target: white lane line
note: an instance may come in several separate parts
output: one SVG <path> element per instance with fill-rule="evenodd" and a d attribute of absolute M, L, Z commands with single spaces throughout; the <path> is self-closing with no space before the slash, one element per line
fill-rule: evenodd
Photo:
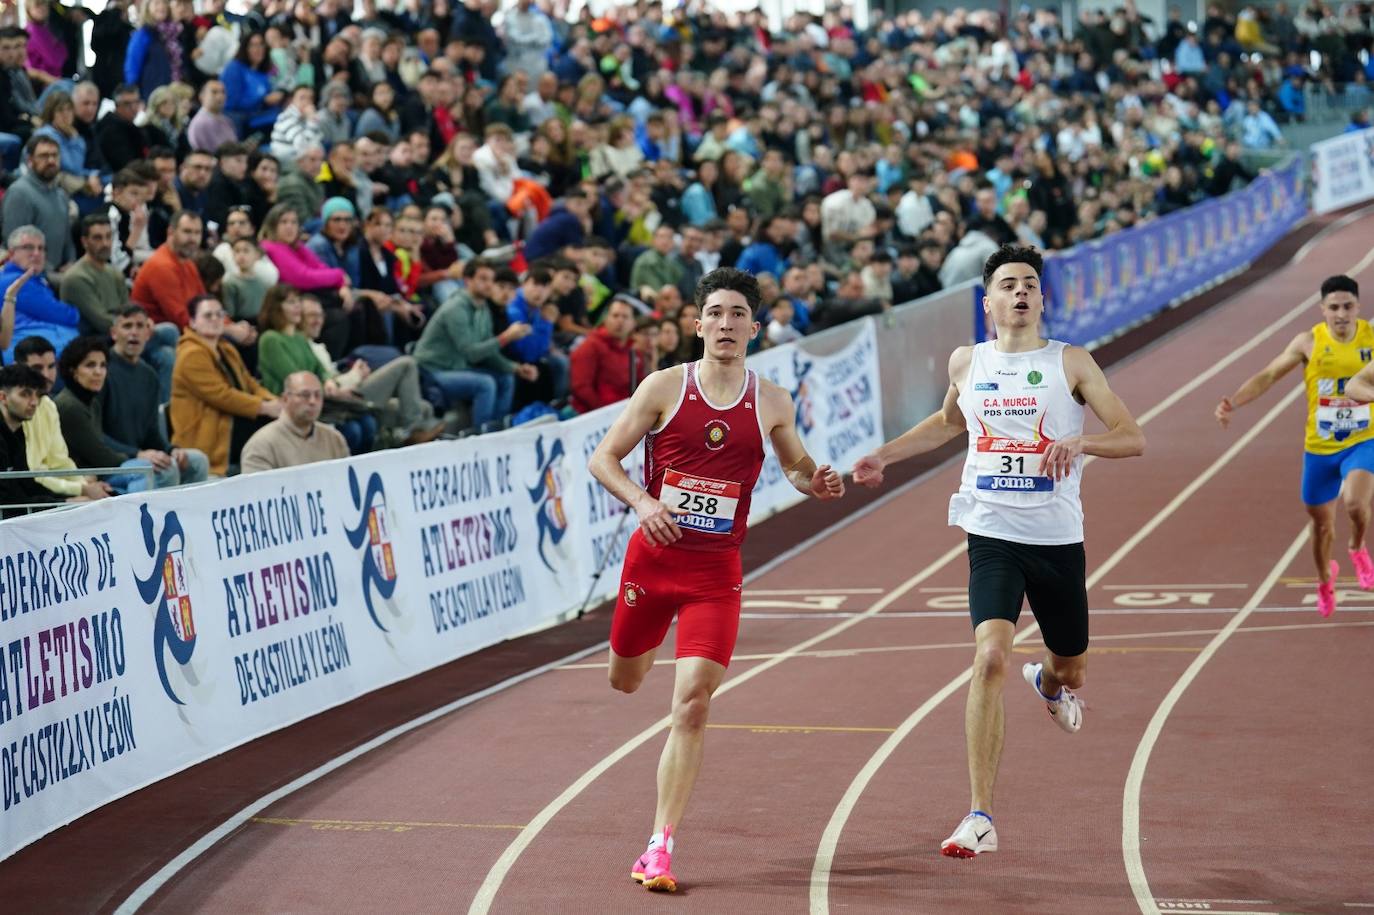
<path fill-rule="evenodd" d="M 640 746 L 660 733 L 670 722 L 670 716 L 665 716 L 639 733 L 587 771 L 533 817 L 488 872 L 469 909 L 470 915 L 483 915 L 488 912 L 506 876 L 520 856 L 549 821 L 606 771 Z M 755 676 L 872 617 L 898 598 L 925 580 L 965 551 L 966 545 L 961 542 L 873 604 L 864 614 L 846 620 L 752 668 L 724 682 L 716 693 L 717 697 L 750 680 Z"/>
<path fill-rule="evenodd" d="M 1109 591 L 1115 590 L 1130 591 L 1175 591 L 1184 590 L 1199 591 L 1229 589 L 1247 589 L 1249 584 L 1146 584 L 1142 585 L 1104 585 L 1101 589 Z"/>
<path fill-rule="evenodd" d="M 1185 691 L 1221 646 L 1241 625 L 1266 596 L 1309 539 L 1305 526 L 1271 570 L 1247 603 L 1203 649 L 1179 678 L 1161 702 L 1145 730 L 1134 755 L 1128 774 L 1123 795 L 1122 852 L 1129 881 L 1142 915 L 1159 915 L 1160 909 L 1151 893 L 1145 872 L 1140 847 L 1140 803 L 1143 781 L 1151 753 L 1170 714 Z"/>
<path fill-rule="evenodd" d="M 911 731 L 941 703 L 971 679 L 971 665 L 913 712 L 878 749 L 856 776 L 834 810 L 823 834 L 813 865 L 810 888 L 810 912 L 814 915 L 827 915 L 830 874 L 840 835 L 860 797 L 878 771 Z M 1141 542 L 1239 454 L 1305 390 L 1296 387 L 1250 429 L 1103 562 L 1086 581 L 1090 590 L 1134 550 Z M 1013 644 L 1018 644 L 1036 631 L 1037 627 L 1033 625 L 1014 636 Z"/>
<path fill-rule="evenodd" d="M 881 588 L 814 588 L 792 589 L 746 589 L 743 593 L 743 597 L 760 596 L 807 596 L 880 594 L 885 590 Z"/>
<path fill-rule="evenodd" d="M 603 650 L 608 644 L 604 642 L 505 680 L 406 722 L 332 759 L 273 792 L 262 797 L 238 812 L 183 851 L 133 891 L 116 909 L 116 915 L 132 915 L 180 871 L 221 840 L 273 804 L 349 763 L 370 751 L 452 712 L 553 669 Z"/>

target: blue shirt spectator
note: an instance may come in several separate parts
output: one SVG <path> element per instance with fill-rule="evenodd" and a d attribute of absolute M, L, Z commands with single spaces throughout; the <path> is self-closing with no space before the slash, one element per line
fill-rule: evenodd
<path fill-rule="evenodd" d="M 1243 145 L 1248 148 L 1259 149 L 1268 149 L 1280 144 L 1284 138 L 1277 124 L 1269 113 L 1260 109 L 1258 101 L 1250 101 L 1248 111 L 1241 121 L 1241 137 Z"/>
<path fill-rule="evenodd" d="M 575 190 L 550 212 L 549 216 L 535 228 L 528 238 L 524 250 L 526 260 L 531 262 L 559 253 L 565 246 L 580 244 L 586 237 L 584 221 L 589 211 L 589 200 L 581 190 Z"/>
<path fill-rule="evenodd" d="M 1302 76 L 1291 76 L 1283 81 L 1278 91 L 1278 101 L 1283 110 L 1296 119 L 1302 119 L 1305 115 L 1306 108 Z"/>
<path fill-rule="evenodd" d="M 528 278 L 507 306 L 507 318 L 511 324 L 526 323 L 533 329 L 528 335 L 507 345 L 505 352 L 512 361 L 536 364 L 549 353 L 552 344 L 553 324 L 544 318 L 541 312 L 543 302 L 536 306 L 532 300 L 547 299 L 550 288 L 547 274 L 541 275 L 536 271 Z M 541 285 L 536 282 L 536 276 L 547 280 Z"/>
<path fill-rule="evenodd" d="M 1199 74 L 1206 71 L 1207 65 L 1203 49 L 1200 45 L 1195 35 L 1190 34 L 1178 45 L 1174 58 L 1175 69 L 1180 73 L 1189 74 Z"/>
<path fill-rule="evenodd" d="M 17 294 L 13 334 L 10 346 L 3 353 L 4 363 L 12 364 L 14 344 L 30 336 L 41 336 L 50 341 L 59 356 L 67 344 L 78 336 L 79 313 L 76 308 L 60 300 L 45 276 L 39 273 L 25 283 Z M 14 258 L 0 269 L 0 294 L 8 290 L 25 271 Z M 35 244 L 44 240 L 40 233 L 21 237 L 18 244 Z M 41 269 L 43 254 L 39 250 L 36 259 Z"/>

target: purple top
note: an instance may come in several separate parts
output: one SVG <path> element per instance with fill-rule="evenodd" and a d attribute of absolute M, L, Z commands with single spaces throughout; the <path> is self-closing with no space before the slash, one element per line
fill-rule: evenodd
<path fill-rule="evenodd" d="M 56 77 L 63 77 L 63 69 L 68 57 L 67 49 L 44 24 L 31 21 L 26 26 L 29 37 L 27 48 L 27 65 Z"/>

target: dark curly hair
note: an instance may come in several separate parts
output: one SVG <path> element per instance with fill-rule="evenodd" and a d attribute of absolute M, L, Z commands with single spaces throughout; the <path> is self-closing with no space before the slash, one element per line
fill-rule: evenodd
<path fill-rule="evenodd" d="M 1033 247 L 1009 244 L 1005 244 L 987 258 L 983 270 L 983 282 L 985 287 L 989 286 L 993 275 L 1002 266 L 1013 263 L 1021 263 L 1029 265 L 1035 272 L 1038 278 L 1043 276 L 1043 255 Z"/>
<path fill-rule="evenodd" d="M 91 353 L 99 352 L 105 355 L 108 362 L 109 342 L 106 337 L 91 335 L 79 337 L 65 347 L 58 361 L 59 374 L 68 387 L 76 386 L 75 375 L 78 368 Z"/>
<path fill-rule="evenodd" d="M 707 299 L 712 294 L 719 291 L 732 291 L 741 294 L 747 301 L 751 314 L 756 314 L 761 304 L 761 292 L 757 279 L 749 273 L 730 267 L 723 267 L 714 270 L 702 277 L 695 289 L 694 302 L 700 310 L 704 311 Z"/>

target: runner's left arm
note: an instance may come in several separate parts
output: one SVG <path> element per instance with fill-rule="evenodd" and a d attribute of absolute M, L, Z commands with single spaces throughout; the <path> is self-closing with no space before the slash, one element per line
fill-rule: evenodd
<path fill-rule="evenodd" d="M 1043 456 L 1039 473 L 1057 480 L 1067 477 L 1074 458 L 1081 454 L 1107 458 L 1124 458 L 1143 454 L 1145 443 L 1144 433 L 1119 397 L 1111 390 L 1104 373 L 1086 349 L 1071 346 L 1066 350 L 1065 367 L 1074 392 L 1108 429 L 1103 433 L 1065 437 L 1052 443 Z"/>
<path fill-rule="evenodd" d="M 789 482 L 801 493 L 824 500 L 842 497 L 845 490 L 841 475 L 828 465 L 817 465 L 807 452 L 796 430 L 793 406 L 790 396 L 782 388 L 763 380 L 763 396 L 768 406 L 768 415 L 777 419 L 769 434 L 774 452 Z"/>
<path fill-rule="evenodd" d="M 1347 383 L 1344 390 L 1345 396 L 1360 403 L 1367 403 L 1374 402 L 1374 362 L 1366 365 L 1354 376 Z"/>

